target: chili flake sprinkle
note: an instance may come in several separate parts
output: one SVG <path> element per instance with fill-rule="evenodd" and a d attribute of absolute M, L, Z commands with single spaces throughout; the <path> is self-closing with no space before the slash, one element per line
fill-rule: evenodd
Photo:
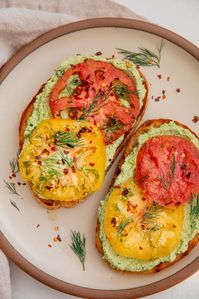
<path fill-rule="evenodd" d="M 161 76 L 163 75 L 159 74 L 156 76 L 160 79 L 163 77 Z"/>
<path fill-rule="evenodd" d="M 193 122 L 196 123 L 199 121 L 199 116 L 194 116 L 192 119 Z"/>
<path fill-rule="evenodd" d="M 176 91 L 178 93 L 180 93 L 181 90 L 179 89 L 181 88 L 177 88 Z"/>

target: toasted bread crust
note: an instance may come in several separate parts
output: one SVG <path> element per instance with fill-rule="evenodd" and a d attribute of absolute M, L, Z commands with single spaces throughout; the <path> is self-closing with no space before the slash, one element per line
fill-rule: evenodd
<path fill-rule="evenodd" d="M 143 82 L 144 85 L 146 89 L 146 93 L 145 97 L 143 101 L 143 104 L 137 119 L 132 128 L 125 137 L 123 141 L 117 149 L 114 156 L 112 161 L 108 167 L 106 171 L 106 172 L 109 170 L 113 163 L 116 158 L 124 146 L 128 141 L 141 120 L 143 116 L 147 106 L 148 102 L 148 84 L 145 77 L 144 76 L 139 69 L 139 72 L 144 81 Z M 37 96 L 43 89 L 45 85 L 46 84 L 43 84 L 27 106 L 22 114 L 19 127 L 19 148 L 22 149 L 24 140 L 24 132 L 27 125 L 27 122 L 33 111 L 35 101 Z M 32 190 L 34 196 L 39 203 L 43 206 L 48 209 L 54 210 L 61 207 L 69 208 L 74 206 L 85 200 L 85 198 L 81 199 L 82 200 L 64 201 L 46 200 L 42 198 L 41 198 Z"/>
<path fill-rule="evenodd" d="M 148 131 L 148 129 L 152 127 L 156 127 L 157 128 L 161 126 L 162 124 L 170 122 L 174 120 L 166 119 L 153 119 L 147 121 L 143 124 L 141 126 L 134 134 L 128 144 L 118 164 L 111 182 L 109 189 L 113 186 L 115 181 L 121 170 L 121 166 L 123 165 L 125 159 L 137 144 L 137 140 L 138 136 Z M 147 271 L 135 272 L 125 271 L 119 270 L 114 268 L 114 270 L 123 272 L 132 273 L 149 274 L 158 272 L 172 265 L 185 256 L 188 255 L 192 248 L 196 246 L 199 242 L 199 232 L 191 241 L 190 239 L 186 252 L 177 255 L 175 260 L 171 262 L 165 262 L 161 263 L 153 268 L 153 269 Z M 99 220 L 97 220 L 96 231 L 96 246 L 99 252 L 102 256 L 104 255 L 101 241 L 99 236 L 99 232 L 100 226 Z M 177 121 L 174 121 L 177 125 L 189 130 L 192 134 L 198 138 L 197 134 L 193 132 L 190 128 L 183 124 Z M 107 260 L 106 262 L 110 265 L 110 264 Z"/>

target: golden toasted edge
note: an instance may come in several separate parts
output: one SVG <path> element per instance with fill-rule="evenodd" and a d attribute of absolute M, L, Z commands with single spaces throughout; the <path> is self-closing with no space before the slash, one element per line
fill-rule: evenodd
<path fill-rule="evenodd" d="M 130 140 L 121 158 L 120 159 L 109 187 L 109 191 L 112 186 L 113 186 L 115 181 L 121 170 L 121 166 L 123 165 L 125 159 L 137 144 L 136 140 L 139 136 L 145 132 L 146 132 L 152 127 L 158 128 L 159 127 L 164 123 L 168 123 L 172 121 L 179 126 L 184 127 L 182 128 L 187 129 L 197 138 L 199 138 L 196 133 L 192 131 L 189 127 L 177 121 L 172 120 L 168 119 L 153 119 L 145 122 L 139 127 Z M 199 242 L 199 232 L 191 241 L 190 239 L 186 252 L 177 255 L 175 260 L 171 262 L 165 262 L 161 263 L 153 268 L 153 269 L 147 271 L 135 272 L 125 271 L 119 270 L 114 268 L 114 270 L 123 272 L 132 273 L 141 273 L 139 274 L 155 273 L 160 271 L 172 265 L 185 256 L 188 255 L 192 248 L 196 246 Z M 101 241 L 99 235 L 100 224 L 98 219 L 97 218 L 96 231 L 96 246 L 99 252 L 102 256 L 104 255 Z M 111 265 L 107 260 L 106 262 L 111 266 Z"/>
<path fill-rule="evenodd" d="M 146 94 L 144 99 L 143 100 L 143 104 L 138 117 L 132 128 L 128 134 L 127 133 L 124 139 L 117 149 L 114 156 L 112 161 L 108 167 L 106 171 L 107 172 L 110 168 L 118 155 L 122 149 L 128 141 L 132 135 L 136 127 L 137 127 L 141 120 L 143 116 L 147 106 L 148 102 L 148 84 L 146 79 L 139 69 L 139 72 L 144 81 L 143 82 L 144 85 L 146 89 Z M 43 84 L 27 106 L 22 114 L 19 127 L 19 146 L 20 150 L 22 149 L 24 140 L 24 132 L 27 125 L 27 122 L 32 113 L 34 107 L 34 103 L 38 94 L 42 91 L 45 85 L 46 84 Z M 62 201 L 46 200 L 41 198 L 32 190 L 34 196 L 39 203 L 46 208 L 49 209 L 53 210 L 58 208 L 63 207 L 69 208 L 74 206 L 85 200 L 85 198 L 84 198 L 80 200 L 74 200 L 69 202 L 67 201 Z"/>

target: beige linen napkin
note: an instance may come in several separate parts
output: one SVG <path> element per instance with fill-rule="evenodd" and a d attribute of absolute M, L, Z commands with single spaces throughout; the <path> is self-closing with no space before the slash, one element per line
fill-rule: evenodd
<path fill-rule="evenodd" d="M 58 26 L 82 19 L 97 17 L 122 17 L 138 19 L 143 19 L 123 6 L 115 3 L 109 0 L 55 0 L 4 0 L 0 0 L 0 67 L 20 48 L 38 36 L 47 31 Z M 10 275 L 8 261 L 0 249 L 0 299 L 11 299 Z"/>

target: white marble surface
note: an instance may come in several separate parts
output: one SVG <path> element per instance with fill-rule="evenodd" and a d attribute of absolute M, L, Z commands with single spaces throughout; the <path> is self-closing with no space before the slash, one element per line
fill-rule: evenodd
<path fill-rule="evenodd" d="M 141 0 L 116 0 L 114 1 L 125 5 L 146 18 L 151 21 L 178 33 L 179 34 L 188 39 L 196 45 L 199 46 L 199 36 L 198 32 L 199 28 L 199 0 Z M 56 299 L 77 298 L 72 296 L 61 293 L 50 288 L 36 281 L 21 270 L 14 264 L 10 261 L 11 277 L 13 299 Z M 199 298 L 199 272 L 180 284 L 163 292 L 144 298 L 153 299 L 172 299 L 170 298 L 179 299 L 195 299 Z"/>

